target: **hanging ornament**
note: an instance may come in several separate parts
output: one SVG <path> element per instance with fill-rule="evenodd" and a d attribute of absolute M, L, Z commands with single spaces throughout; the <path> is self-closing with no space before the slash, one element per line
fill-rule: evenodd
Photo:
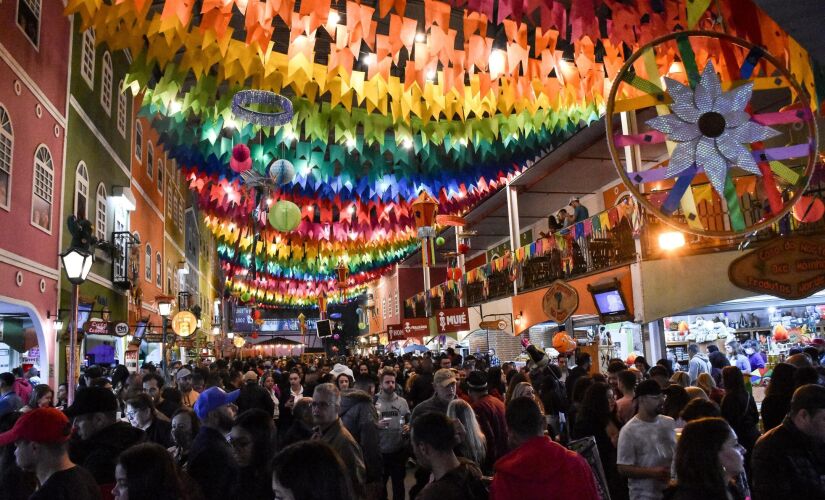
<path fill-rule="evenodd" d="M 242 302 L 244 302 L 245 303 L 250 301 L 251 299 L 251 294 L 248 292 L 243 292 L 240 297 Z"/>
<path fill-rule="evenodd" d="M 231 170 L 237 173 L 241 173 L 250 170 L 252 166 L 252 161 L 249 148 L 244 144 L 238 144 L 233 148 L 230 160 L 230 166 Z"/>
<path fill-rule="evenodd" d="M 365 323 L 361 322 L 359 322 L 358 325 L 359 330 L 364 330 L 368 327 L 367 326 Z"/>
<path fill-rule="evenodd" d="M 274 184 L 282 186 L 288 184 L 294 180 L 295 176 L 295 169 L 293 165 L 290 161 L 282 159 L 276 159 L 268 166 L 269 175 Z"/>
<path fill-rule="evenodd" d="M 438 236 L 435 241 L 437 246 L 441 246 L 445 244 L 445 240 L 444 237 Z"/>
<path fill-rule="evenodd" d="M 793 216 L 797 221 L 805 223 L 810 223 L 819 221 L 825 214 L 825 205 L 821 199 L 813 196 L 803 196 L 794 206 L 792 212 Z"/>
<path fill-rule="evenodd" d="M 269 210 L 268 221 L 273 228 L 281 232 L 291 232 L 299 226 L 301 218 L 301 212 L 299 207 L 290 201 L 284 200 L 280 200 Z"/>
<path fill-rule="evenodd" d="M 271 91 L 255 90 L 240 90 L 233 96 L 232 105 L 232 112 L 237 118 L 260 125 L 270 127 L 279 126 L 289 122 L 293 116 L 293 109 L 292 102 L 287 98 Z M 247 107 L 253 104 L 263 106 L 277 107 L 281 110 L 277 112 L 265 112 L 253 110 Z"/>
<path fill-rule="evenodd" d="M 246 341 L 244 337 L 237 335 L 233 338 L 233 345 L 237 348 L 242 348 L 246 343 Z"/>
<path fill-rule="evenodd" d="M 336 334 L 333 335 L 333 339 L 337 341 L 338 340 L 340 339 L 340 335 L 336 333 Z"/>
<path fill-rule="evenodd" d="M 259 337 L 259 332 L 255 331 L 251 334 L 251 338 L 256 339 Z"/>
<path fill-rule="evenodd" d="M 362 307 L 361 309 L 360 307 L 356 309 L 356 314 L 360 316 L 363 312 Z"/>
<path fill-rule="evenodd" d="M 470 246 L 466 243 L 462 243 L 458 245 L 458 250 L 462 255 L 466 255 L 469 251 L 470 250 Z"/>

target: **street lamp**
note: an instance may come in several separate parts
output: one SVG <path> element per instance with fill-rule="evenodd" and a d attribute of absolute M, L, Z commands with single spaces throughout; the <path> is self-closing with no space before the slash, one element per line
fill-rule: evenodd
<path fill-rule="evenodd" d="M 162 295 L 156 297 L 155 301 L 157 305 L 159 315 L 162 317 L 162 332 L 161 361 L 160 363 L 163 376 L 165 382 L 168 382 L 167 377 L 166 348 L 166 339 L 167 333 L 168 317 L 171 313 L 173 301 L 173 297 Z"/>
<path fill-rule="evenodd" d="M 67 399 L 69 406 L 73 403 L 77 381 L 77 342 L 78 318 L 79 286 L 87 279 L 93 260 L 93 254 L 86 249 L 73 245 L 60 255 L 61 261 L 67 277 L 72 286 L 72 298 L 71 305 L 73 326 L 70 333 L 69 341 L 68 372 L 67 378 L 68 390 Z"/>

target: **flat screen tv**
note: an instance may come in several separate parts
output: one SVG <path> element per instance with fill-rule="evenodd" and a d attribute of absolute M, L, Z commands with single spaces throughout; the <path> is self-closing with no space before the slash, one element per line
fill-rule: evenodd
<path fill-rule="evenodd" d="M 318 338 L 322 339 L 327 338 L 332 336 L 332 330 L 330 320 L 317 320 L 316 323 L 316 330 Z"/>
<path fill-rule="evenodd" d="M 614 279 L 609 281 L 592 285 L 588 285 L 588 290 L 591 294 L 595 305 L 600 317 L 600 321 L 605 324 L 631 320 L 633 319 L 633 314 L 629 309 L 621 291 L 619 280 Z"/>

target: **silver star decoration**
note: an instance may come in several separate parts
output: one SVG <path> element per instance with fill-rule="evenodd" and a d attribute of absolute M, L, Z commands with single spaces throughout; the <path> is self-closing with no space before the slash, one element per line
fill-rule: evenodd
<path fill-rule="evenodd" d="M 724 189 L 728 167 L 735 166 L 756 175 L 762 175 L 749 149 L 743 145 L 773 137 L 781 133 L 772 128 L 750 121 L 751 116 L 745 110 L 752 96 L 753 82 L 745 83 L 727 92 L 722 92 L 720 81 L 711 62 L 708 62 L 694 91 L 693 89 L 665 76 L 668 94 L 672 97 L 671 114 L 656 117 L 646 122 L 650 127 L 665 134 L 669 140 L 677 143 L 667 168 L 666 178 L 675 177 L 695 164 L 703 168 L 715 190 L 722 195 Z"/>

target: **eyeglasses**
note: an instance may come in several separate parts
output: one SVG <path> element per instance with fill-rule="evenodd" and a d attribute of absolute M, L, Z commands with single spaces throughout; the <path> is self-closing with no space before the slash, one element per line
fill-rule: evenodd
<path fill-rule="evenodd" d="M 324 409 L 332 407 L 337 406 L 336 403 L 330 402 L 312 402 L 310 406 L 314 409 Z"/>

